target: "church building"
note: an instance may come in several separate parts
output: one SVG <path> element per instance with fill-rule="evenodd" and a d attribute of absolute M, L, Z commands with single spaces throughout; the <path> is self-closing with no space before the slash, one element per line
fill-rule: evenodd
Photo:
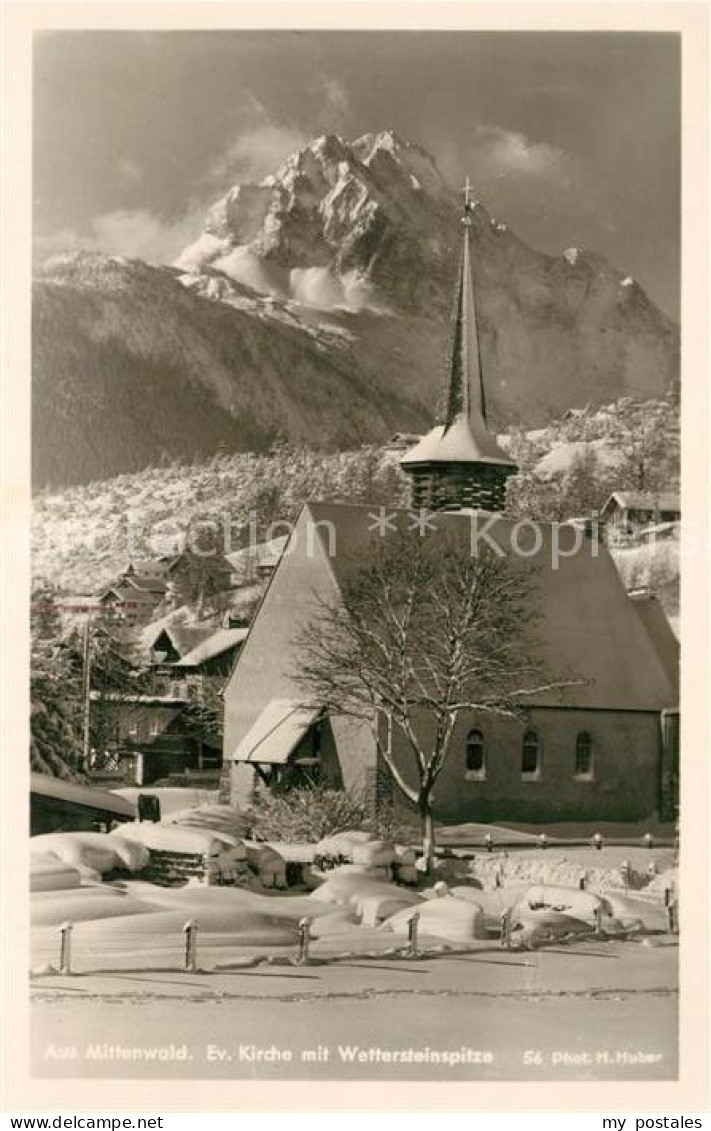
<path fill-rule="evenodd" d="M 678 646 L 657 600 L 628 596 L 606 547 L 567 524 L 527 523 L 526 557 L 534 566 L 539 584 L 541 664 L 553 671 L 574 673 L 576 683 L 529 699 L 524 720 L 463 712 L 435 791 L 435 815 L 440 822 L 530 822 L 670 820 L 674 815 L 678 777 Z M 318 705 L 306 705 L 293 673 L 299 669 L 298 640 L 320 600 L 338 599 L 350 564 L 385 534 L 375 507 L 306 502 L 258 610 L 225 692 L 224 754 L 232 802 L 247 805 L 258 782 L 279 790 L 315 782 L 369 791 L 381 798 L 388 768 L 379 765 L 371 730 L 364 722 L 326 714 Z M 470 544 L 472 524 L 488 522 L 495 542 L 510 554 L 518 539 L 516 519 L 505 515 L 506 482 L 517 468 L 489 429 L 470 245 L 472 204 L 465 193 L 462 245 L 455 304 L 445 412 L 442 421 L 405 453 L 400 463 L 412 482 L 412 510 L 388 510 L 388 529 L 408 529 L 414 514 L 432 513 L 432 527 L 423 536 L 437 539 L 438 531 Z M 557 555 L 577 535 L 577 552 Z M 393 801 L 408 804 L 390 779 Z"/>

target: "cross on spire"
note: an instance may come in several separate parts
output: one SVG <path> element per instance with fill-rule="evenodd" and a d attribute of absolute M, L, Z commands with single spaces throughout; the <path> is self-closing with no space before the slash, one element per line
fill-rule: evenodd
<path fill-rule="evenodd" d="M 462 218 L 462 223 L 468 226 L 471 224 L 470 215 L 474 203 L 471 197 L 472 186 L 468 174 L 465 179 L 464 187 L 462 190 L 462 194 L 464 202 L 464 214 Z"/>

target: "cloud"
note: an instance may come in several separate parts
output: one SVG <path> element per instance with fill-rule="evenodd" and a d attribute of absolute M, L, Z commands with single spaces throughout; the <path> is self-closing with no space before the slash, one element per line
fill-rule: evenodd
<path fill-rule="evenodd" d="M 348 272 L 342 275 L 336 275 L 327 268 L 313 267 L 291 270 L 289 280 L 290 296 L 303 305 L 321 309 L 344 308 L 355 310 L 369 307 L 377 309 L 372 289 L 366 280 L 355 271 Z"/>
<path fill-rule="evenodd" d="M 559 148 L 546 142 L 534 141 L 522 133 L 495 125 L 479 124 L 474 128 L 472 154 L 478 167 L 488 179 L 498 179 L 511 175 L 526 176 L 543 180 L 569 178 L 573 160 Z"/>
<path fill-rule="evenodd" d="M 68 228 L 63 228 L 54 232 L 34 235 L 32 249 L 34 263 L 41 263 L 55 255 L 78 250 L 89 245 L 82 242 L 82 238 L 75 230 Z"/>
<path fill-rule="evenodd" d="M 342 130 L 350 111 L 350 99 L 345 87 L 337 78 L 323 75 L 314 93 L 323 100 L 318 113 L 319 126 L 333 132 Z"/>
<path fill-rule="evenodd" d="M 285 159 L 308 142 L 308 136 L 294 127 L 267 123 L 242 132 L 231 141 L 225 150 L 213 163 L 208 173 L 208 180 L 225 187 L 236 182 L 258 181 L 281 165 Z"/>
<path fill-rule="evenodd" d="M 312 91 L 319 103 L 309 130 L 286 119 L 275 117 L 251 91 L 243 92 L 239 109 L 240 122 L 233 135 L 221 153 L 213 160 L 204 177 L 205 184 L 223 191 L 233 183 L 255 182 L 274 172 L 291 154 L 307 145 L 319 131 L 336 132 L 343 130 L 350 111 L 350 98 L 342 82 L 334 77 L 321 75 Z"/>
<path fill-rule="evenodd" d="M 193 239 L 202 226 L 204 209 L 195 207 L 174 221 L 166 221 L 145 209 L 131 210 L 116 210 L 94 218 L 88 231 L 82 232 L 66 229 L 36 238 L 34 248 L 36 261 L 41 262 L 56 254 L 81 250 L 99 251 L 106 254 L 140 258 L 150 262 L 162 264 L 172 262 L 185 245 Z"/>
<path fill-rule="evenodd" d="M 189 213 L 173 222 L 167 222 L 145 209 L 133 210 L 118 210 L 96 217 L 92 223 L 92 231 L 99 247 L 110 254 L 120 254 L 131 257 L 135 256 L 157 262 L 171 261 L 194 233 L 202 218 L 202 210 L 199 219 Z"/>
<path fill-rule="evenodd" d="M 248 246 L 239 246 L 230 250 L 228 254 L 213 259 L 213 265 L 236 282 L 242 283 L 263 294 L 277 294 L 284 297 L 262 261 L 252 251 Z"/>
<path fill-rule="evenodd" d="M 288 122 L 275 120 L 260 100 L 250 92 L 243 92 L 239 112 L 241 123 L 223 149 L 215 158 L 207 170 L 203 179 L 206 186 L 223 189 L 237 182 L 258 181 L 276 169 L 291 153 L 305 145 L 311 139 L 302 129 Z"/>
<path fill-rule="evenodd" d="M 192 246 L 202 230 L 209 206 L 234 183 L 257 182 L 276 170 L 290 155 L 310 142 L 314 133 L 283 119 L 276 119 L 251 91 L 243 91 L 238 104 L 238 127 L 200 177 L 185 213 L 177 219 L 166 219 L 147 208 L 130 209 L 120 208 L 92 218 L 88 230 L 80 232 L 66 228 L 52 234 L 36 237 L 34 247 L 35 259 L 40 262 L 55 254 L 83 249 L 138 258 L 157 263 L 173 263 L 186 247 Z M 321 75 L 313 91 L 321 100 L 316 116 L 317 128 L 332 131 L 342 128 L 350 108 L 348 93 L 340 81 L 327 75 Z M 123 157 L 116 162 L 117 178 L 124 187 L 137 185 L 143 178 L 143 171 L 133 160 Z M 243 274 L 253 275 L 252 265 L 241 262 L 230 264 L 241 278 Z"/>

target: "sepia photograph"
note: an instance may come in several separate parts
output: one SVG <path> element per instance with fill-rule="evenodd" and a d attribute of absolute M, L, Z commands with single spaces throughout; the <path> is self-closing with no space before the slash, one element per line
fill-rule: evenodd
<path fill-rule="evenodd" d="M 680 1081 L 680 957 L 688 908 L 682 876 L 689 863 L 682 801 L 689 771 L 680 718 L 681 583 L 688 515 L 682 524 L 681 443 L 682 35 L 672 30 L 493 30 L 472 28 L 124 27 L 40 27 L 31 38 L 31 471 L 27 848 L 29 1075 L 48 1090 L 58 1081 L 647 1083 Z"/>

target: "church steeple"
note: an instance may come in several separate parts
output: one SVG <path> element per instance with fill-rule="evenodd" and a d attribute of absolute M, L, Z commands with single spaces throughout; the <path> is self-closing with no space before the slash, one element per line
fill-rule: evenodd
<path fill-rule="evenodd" d="M 400 465 L 412 478 L 412 506 L 430 509 L 469 509 L 502 510 L 505 504 L 506 479 L 518 469 L 499 446 L 495 436 L 488 431 L 480 342 L 471 266 L 470 233 L 474 205 L 470 196 L 470 185 L 468 177 L 464 189 L 463 233 L 459 272 L 454 308 L 448 384 L 444 420 L 403 457 Z"/>
<path fill-rule="evenodd" d="M 485 401 L 482 377 L 480 347 L 472 278 L 469 233 L 472 223 L 471 216 L 470 183 L 467 177 L 464 192 L 464 214 L 462 218 L 463 236 L 456 295 L 445 428 L 450 427 L 458 415 L 470 416 L 474 411 L 485 424 Z"/>

